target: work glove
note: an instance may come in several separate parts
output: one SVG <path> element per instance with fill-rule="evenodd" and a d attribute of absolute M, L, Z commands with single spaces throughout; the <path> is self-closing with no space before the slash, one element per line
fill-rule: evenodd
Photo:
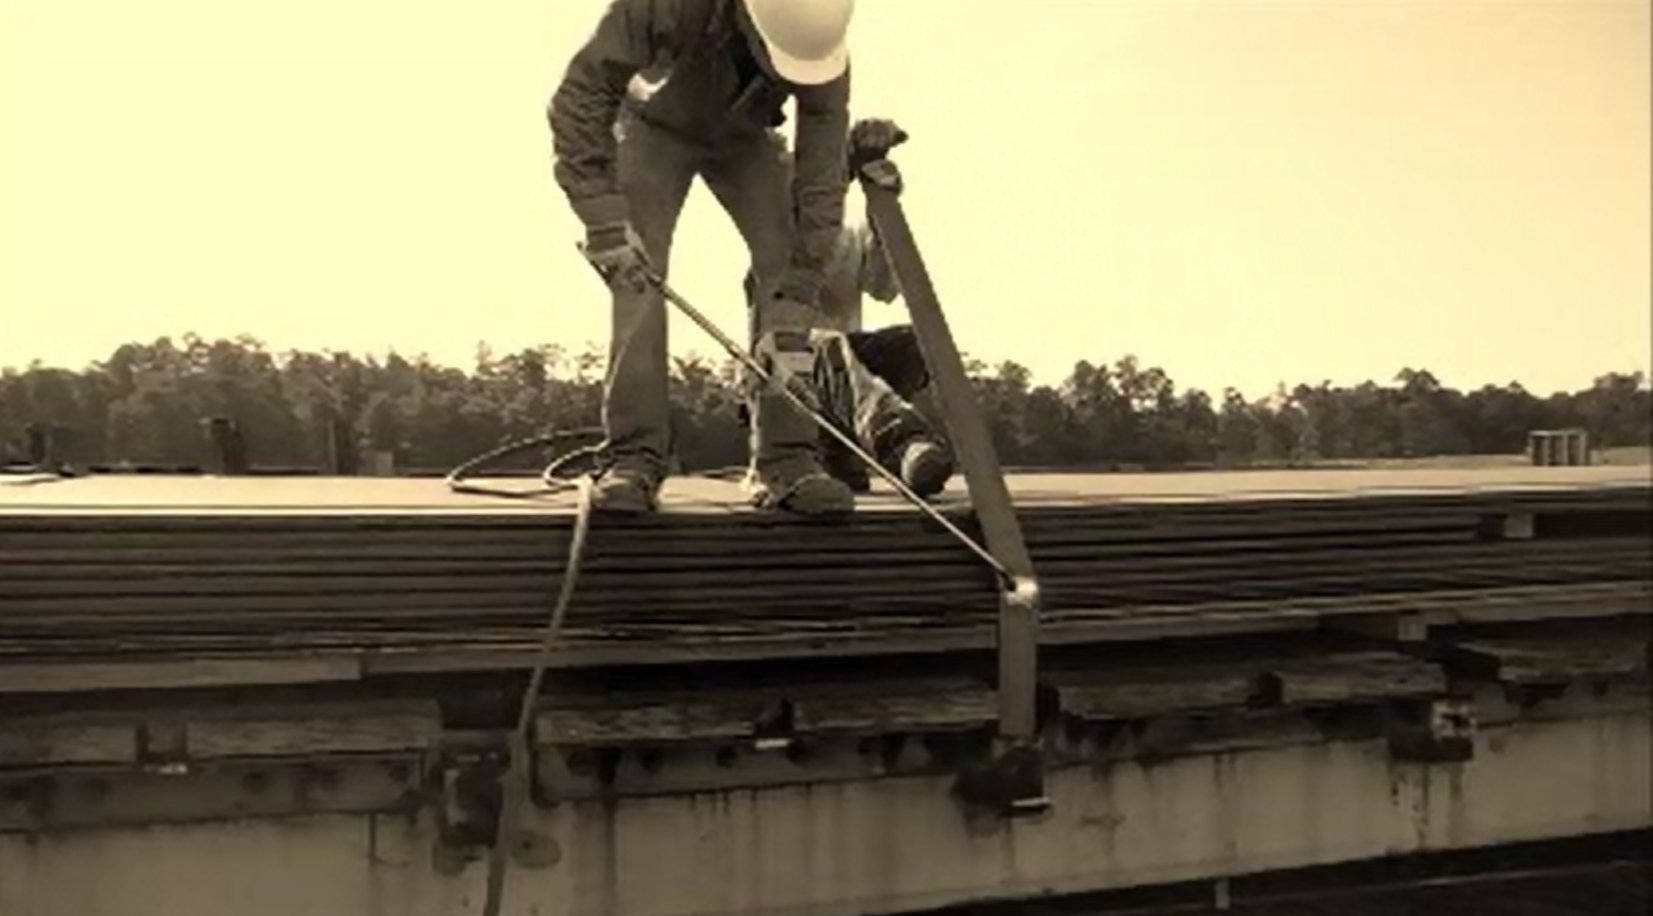
<path fill-rule="evenodd" d="M 902 177 L 898 168 L 893 161 L 886 159 L 879 159 L 866 164 L 860 169 L 860 174 L 874 185 L 899 196 L 904 188 Z"/>
<path fill-rule="evenodd" d="M 583 251 L 586 257 L 612 289 L 644 293 L 650 286 L 649 274 L 654 272 L 641 239 L 628 223 L 613 223 L 588 227 Z"/>
<path fill-rule="evenodd" d="M 848 142 L 848 165 L 852 178 L 860 175 L 864 166 L 872 162 L 886 159 L 890 150 L 906 141 L 909 136 L 892 121 L 885 119 L 861 119 L 852 126 Z"/>

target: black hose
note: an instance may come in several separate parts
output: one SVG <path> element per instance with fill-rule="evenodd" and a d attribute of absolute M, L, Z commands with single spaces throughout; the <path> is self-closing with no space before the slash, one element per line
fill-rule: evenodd
<path fill-rule="evenodd" d="M 559 445 L 568 441 L 603 436 L 601 428 L 583 428 L 573 430 L 555 431 L 524 439 L 509 442 L 469 459 L 452 469 L 443 480 L 452 492 L 522 499 L 569 491 L 577 482 L 565 476 L 570 465 L 583 458 L 592 459 L 593 467 L 585 473 L 592 477 L 599 476 L 608 465 L 607 444 L 602 442 L 573 449 L 556 456 L 546 465 L 541 474 L 541 486 L 533 489 L 505 489 L 466 482 L 468 478 L 485 465 L 508 456 Z"/>

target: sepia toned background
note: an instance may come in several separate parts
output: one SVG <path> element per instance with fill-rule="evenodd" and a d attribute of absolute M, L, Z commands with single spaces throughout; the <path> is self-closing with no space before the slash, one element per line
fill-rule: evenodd
<path fill-rule="evenodd" d="M 1083 358 L 1103 362 L 1134 352 L 1189 385 L 1264 395 L 1279 381 L 1388 382 L 1402 366 L 1426 366 L 1449 386 L 1518 380 L 1538 391 L 1586 388 L 1598 374 L 1649 366 L 1649 4 L 1622 0 L 1184 0 L 1152 3 L 1109 0 L 862 0 L 855 25 L 856 114 L 896 117 L 916 138 L 901 150 L 913 220 L 962 348 L 990 362 L 1012 358 L 1053 384 Z M 543 105 L 569 55 L 594 24 L 603 0 L 201 0 L 5 0 L 0 5 L 0 266 L 0 364 L 81 365 L 160 334 L 255 335 L 273 347 L 416 353 L 467 366 L 479 340 L 502 352 L 550 341 L 576 347 L 606 336 L 605 297 L 571 246 L 578 230 L 551 178 Z M 708 194 L 697 187 L 680 229 L 673 278 L 725 326 L 740 327 L 741 243 Z M 675 349 L 713 350 L 692 326 L 674 322 Z M 872 325 L 903 320 L 897 308 L 869 307 Z"/>

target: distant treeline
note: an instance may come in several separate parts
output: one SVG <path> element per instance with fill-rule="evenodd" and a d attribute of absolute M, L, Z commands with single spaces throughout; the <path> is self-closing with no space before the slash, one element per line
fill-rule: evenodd
<path fill-rule="evenodd" d="M 0 375 L 0 459 L 23 460 L 28 424 L 56 425 L 65 456 L 91 463 L 199 464 L 204 454 L 203 418 L 219 416 L 236 420 L 255 465 L 318 466 L 327 463 L 329 430 L 343 430 L 357 452 L 390 452 L 399 468 L 447 468 L 507 441 L 556 429 L 590 427 L 598 423 L 602 354 L 545 346 L 503 356 L 480 352 L 471 371 L 393 355 L 380 359 L 333 352 L 272 353 L 253 338 L 209 340 L 191 336 L 120 346 L 108 359 L 78 371 L 37 365 Z M 1539 396 L 1513 383 L 1462 391 L 1445 387 L 1427 370 L 1405 368 L 1388 384 L 1282 386 L 1270 397 L 1250 401 L 1231 389 L 1217 394 L 1178 388 L 1166 372 L 1127 356 L 1112 364 L 1080 362 L 1059 386 L 1033 385 L 1028 369 L 1014 363 L 969 366 L 980 400 L 1007 465 L 1051 467 L 1245 465 L 1520 452 L 1531 430 L 1582 427 L 1597 447 L 1642 446 L 1653 442 L 1653 395 L 1642 373 L 1607 372 L 1586 390 Z M 746 448 L 730 366 L 692 359 L 676 361 L 672 386 L 676 442 L 685 469 L 742 464 Z"/>

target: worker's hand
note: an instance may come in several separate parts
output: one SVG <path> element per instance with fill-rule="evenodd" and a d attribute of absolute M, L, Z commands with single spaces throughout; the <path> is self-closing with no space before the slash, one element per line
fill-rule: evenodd
<path fill-rule="evenodd" d="M 890 119 L 868 119 L 857 121 L 851 129 L 848 144 L 849 169 L 853 177 L 859 175 L 866 164 L 887 158 L 889 151 L 907 140 L 909 136 Z"/>
<path fill-rule="evenodd" d="M 880 159 L 863 165 L 860 171 L 861 176 L 876 186 L 899 196 L 904 188 L 902 177 L 897 166 L 893 161 L 886 159 Z"/>
<path fill-rule="evenodd" d="M 649 275 L 653 270 L 642 241 L 628 223 L 620 223 L 589 227 L 583 251 L 586 257 L 611 288 L 618 290 L 624 289 L 639 293 L 647 290 L 650 284 Z"/>

